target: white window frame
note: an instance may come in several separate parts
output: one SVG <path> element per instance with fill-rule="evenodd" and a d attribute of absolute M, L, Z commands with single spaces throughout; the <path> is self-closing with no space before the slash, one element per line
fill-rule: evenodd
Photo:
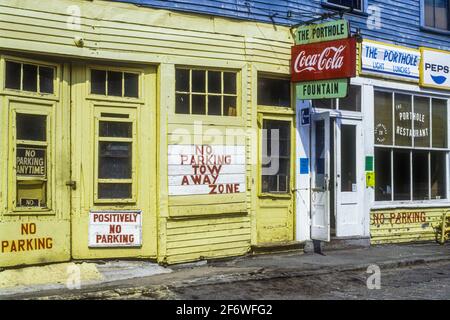
<path fill-rule="evenodd" d="M 450 35 L 450 30 L 448 29 L 446 30 L 428 26 L 425 25 L 425 5 L 424 0 L 420 0 L 420 28 L 425 31 L 443 34 L 446 35 Z M 450 10 L 449 10 L 447 19 L 450 19 Z M 449 7 L 450 5 L 450 1 L 448 0 L 447 1 L 449 2 Z"/>
<path fill-rule="evenodd" d="M 376 145 L 372 138 L 373 149 L 373 153 L 375 156 L 375 148 L 384 148 L 390 150 L 391 160 L 390 164 L 391 168 L 391 177 L 392 199 L 394 194 L 393 175 L 393 149 L 401 150 L 422 150 L 430 152 L 434 151 L 446 153 L 445 162 L 446 172 L 445 199 L 413 200 L 413 190 L 412 179 L 410 187 L 411 200 L 398 200 L 376 201 L 374 192 L 374 204 L 373 208 L 380 208 L 404 206 L 441 206 L 446 205 L 450 202 L 449 195 L 450 197 L 449 186 L 450 180 L 449 175 L 450 165 L 450 111 L 450 96 L 442 96 L 434 92 L 409 90 L 405 90 L 402 88 L 397 89 L 396 86 L 389 87 L 383 86 L 374 86 L 374 95 L 373 99 L 375 99 L 375 92 L 380 91 L 407 94 L 412 96 L 424 96 L 430 98 L 442 99 L 447 100 L 447 148 L 432 148 L 432 119 L 432 105 L 430 105 L 430 148 L 418 148 L 414 147 L 414 140 L 413 138 L 411 146 L 395 146 L 395 133 L 393 132 L 393 138 L 392 145 Z M 413 179 L 412 152 L 410 151 L 410 178 Z M 431 164 L 429 159 L 429 166 L 428 170 L 431 170 L 430 164 Z M 393 119 L 393 127 L 395 124 L 394 117 Z M 430 195 L 431 197 L 431 189 L 429 189 Z M 374 121 L 374 116 L 371 120 Z M 431 178 L 429 174 L 429 179 Z"/>

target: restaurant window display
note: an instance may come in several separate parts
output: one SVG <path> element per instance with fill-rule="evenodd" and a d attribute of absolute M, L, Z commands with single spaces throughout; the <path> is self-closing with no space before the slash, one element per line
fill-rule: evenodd
<path fill-rule="evenodd" d="M 448 144 L 447 137 L 447 100 L 434 97 L 376 90 L 375 95 L 374 115 L 375 159 L 375 201 L 412 201 L 446 199 L 446 184 Z"/>

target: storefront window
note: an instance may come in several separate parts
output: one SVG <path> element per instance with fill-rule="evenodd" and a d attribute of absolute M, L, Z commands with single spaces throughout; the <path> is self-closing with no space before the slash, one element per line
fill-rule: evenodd
<path fill-rule="evenodd" d="M 238 102 L 237 95 L 237 73 L 211 70 L 204 70 L 176 68 L 176 90 L 175 113 L 180 114 L 208 115 L 223 116 L 237 116 L 237 106 Z"/>
<path fill-rule="evenodd" d="M 270 120 L 266 119 L 263 121 L 262 154 L 262 193 L 289 193 L 290 181 L 290 150 L 291 138 L 290 129 L 291 123 L 288 121 Z"/>
<path fill-rule="evenodd" d="M 445 178 L 447 174 L 446 164 L 447 160 L 447 114 L 446 110 L 447 100 L 415 95 L 411 95 L 393 92 L 375 91 L 374 129 L 375 157 L 375 201 L 402 201 L 440 199 L 446 199 L 446 191 Z"/>

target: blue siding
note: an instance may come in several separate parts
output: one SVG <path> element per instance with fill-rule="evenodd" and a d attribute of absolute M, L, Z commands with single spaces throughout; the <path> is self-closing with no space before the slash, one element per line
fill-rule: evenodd
<path fill-rule="evenodd" d="M 272 23 L 289 26 L 309 19 L 315 15 L 330 11 L 322 5 L 322 0 L 230 0 L 111 0 L 131 3 L 142 6 L 182 11 L 256 21 Z M 367 0 L 367 6 L 378 6 L 381 11 L 381 28 L 372 30 L 367 27 L 368 15 L 360 14 L 345 15 L 351 22 L 353 32 L 359 27 L 364 38 L 412 47 L 426 46 L 450 51 L 450 36 L 420 30 L 420 0 Z M 288 18 L 288 12 L 293 14 Z"/>

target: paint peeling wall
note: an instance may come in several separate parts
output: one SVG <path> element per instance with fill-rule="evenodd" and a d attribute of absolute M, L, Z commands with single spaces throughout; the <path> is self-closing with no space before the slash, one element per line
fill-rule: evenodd
<path fill-rule="evenodd" d="M 148 239 L 153 239 L 152 246 L 157 246 L 157 259 L 161 262 L 174 263 L 214 257 L 233 256 L 246 253 L 255 241 L 252 237 L 254 228 L 256 165 L 254 161 L 256 144 L 251 138 L 242 136 L 242 131 L 256 129 L 256 69 L 272 74 L 289 75 L 290 47 L 293 41 L 288 27 L 275 27 L 269 24 L 231 20 L 219 17 L 199 16 L 156 9 L 137 7 L 129 4 L 100 1 L 31 1 L 5 0 L 0 3 L 0 50 L 25 53 L 30 56 L 41 55 L 51 61 L 55 56 L 67 62 L 77 59 L 92 63 L 104 62 L 110 64 L 136 63 L 157 66 L 157 84 L 153 94 L 157 94 L 157 119 L 158 131 L 157 198 L 156 221 L 158 232 L 154 239 L 153 227 Z M 236 143 L 246 146 L 245 189 L 243 193 L 223 195 L 201 195 L 193 197 L 168 196 L 168 145 L 180 141 L 178 131 L 181 127 L 192 141 L 201 136 L 205 144 L 223 144 L 219 139 L 228 127 L 234 130 L 235 141 L 224 144 Z M 177 66 L 233 70 L 238 73 L 238 93 L 239 109 L 236 117 L 212 120 L 206 116 L 175 115 L 175 70 Z M 74 4 L 80 14 L 80 29 L 72 29 L 67 27 Z M 196 134 L 194 126 L 197 121 L 202 123 L 204 133 Z M 84 47 L 77 47 L 73 41 L 78 37 L 84 38 Z M 71 250 L 68 245 L 60 249 L 66 253 Z M 65 181 L 61 181 L 58 188 L 66 188 Z M 73 137 L 72 144 L 84 143 Z M 75 203 L 86 195 L 78 194 Z M 90 252 L 87 257 L 94 258 L 96 253 Z M 80 252 L 77 258 L 84 258 Z"/>
<path fill-rule="evenodd" d="M 450 208 L 424 208 L 422 209 L 398 209 L 376 210 L 371 211 L 370 231 L 371 235 L 371 244 L 377 244 L 424 241 L 430 241 L 435 240 L 442 220 L 442 214 Z"/>

